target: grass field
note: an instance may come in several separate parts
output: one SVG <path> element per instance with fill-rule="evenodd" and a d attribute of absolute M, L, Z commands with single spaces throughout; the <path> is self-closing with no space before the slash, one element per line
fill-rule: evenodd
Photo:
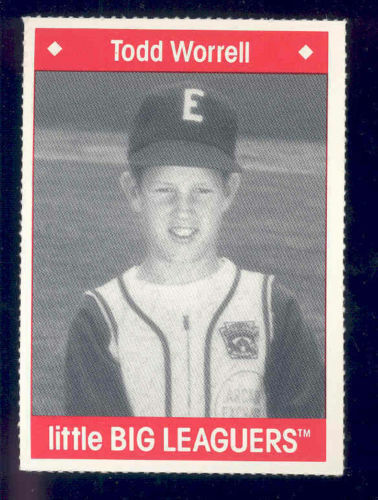
<path fill-rule="evenodd" d="M 138 234 L 137 223 L 131 215 L 119 189 L 118 178 L 121 171 L 121 165 L 106 166 L 102 163 L 92 164 L 87 161 L 51 161 L 38 159 L 35 166 L 34 259 L 33 410 L 35 414 L 59 414 L 62 410 L 63 361 L 68 328 L 83 291 L 101 284 L 140 260 L 143 255 L 143 246 Z M 245 172 L 242 188 L 232 209 L 226 218 L 220 244 L 221 252 L 243 267 L 275 274 L 280 281 L 296 293 L 306 318 L 321 344 L 324 334 L 324 172 L 305 171 L 274 168 L 269 170 L 260 165 L 260 170 Z"/>

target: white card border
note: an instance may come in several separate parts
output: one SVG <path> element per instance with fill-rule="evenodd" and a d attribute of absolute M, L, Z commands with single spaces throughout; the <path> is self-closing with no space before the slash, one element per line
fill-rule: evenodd
<path fill-rule="evenodd" d="M 344 330 L 343 305 L 344 287 L 343 283 L 345 152 L 345 100 L 346 62 L 345 43 L 346 21 L 235 19 L 101 18 L 35 18 L 25 17 L 24 49 L 23 118 L 21 263 L 20 364 L 20 469 L 32 471 L 158 472 L 211 473 L 249 473 L 311 475 L 339 475 L 343 474 L 344 450 L 343 438 L 344 430 Z M 34 76 L 34 50 L 35 28 L 102 28 L 227 30 L 302 31 L 328 31 L 329 37 L 327 168 L 328 172 L 327 193 L 327 305 L 326 322 L 327 326 L 326 363 L 327 396 L 326 411 L 326 435 L 327 457 L 326 462 L 290 462 L 149 460 L 129 461 L 125 460 L 53 459 L 31 459 L 30 427 L 31 423 L 31 332 L 32 268 L 32 195 Z"/>

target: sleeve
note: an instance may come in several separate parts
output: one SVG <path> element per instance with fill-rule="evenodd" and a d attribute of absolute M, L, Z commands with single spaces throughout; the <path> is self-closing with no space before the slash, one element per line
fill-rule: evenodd
<path fill-rule="evenodd" d="M 75 318 L 72 323 L 69 333 L 66 353 L 64 378 L 65 394 L 65 414 L 72 416 L 130 416 L 132 413 L 123 384 L 120 367 L 109 351 L 110 335 L 109 328 L 94 298 L 86 297 Z"/>
<path fill-rule="evenodd" d="M 315 338 L 313 333 L 306 324 L 296 300 L 287 290 L 274 282 L 272 292 L 273 336 L 267 356 L 266 377 L 265 383 L 267 395 L 267 402 L 268 416 L 274 418 L 322 418 L 324 414 L 325 403 L 324 398 L 324 364 Z"/>

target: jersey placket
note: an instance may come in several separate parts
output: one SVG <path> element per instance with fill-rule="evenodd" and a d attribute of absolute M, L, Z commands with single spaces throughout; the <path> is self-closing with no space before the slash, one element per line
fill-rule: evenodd
<path fill-rule="evenodd" d="M 190 332 L 190 322 L 189 315 L 186 313 L 183 317 L 183 325 L 186 337 L 186 358 L 187 380 L 187 396 L 186 400 L 187 408 L 187 415 L 191 415 L 191 394 L 192 388 L 191 365 L 191 351 L 190 344 L 191 346 Z"/>

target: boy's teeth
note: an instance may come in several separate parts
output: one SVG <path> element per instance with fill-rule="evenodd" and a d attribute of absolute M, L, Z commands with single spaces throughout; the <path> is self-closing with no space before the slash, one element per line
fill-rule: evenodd
<path fill-rule="evenodd" d="M 191 236 L 194 232 L 194 229 L 190 228 L 173 228 L 172 230 L 174 234 L 180 237 L 187 237 Z"/>

